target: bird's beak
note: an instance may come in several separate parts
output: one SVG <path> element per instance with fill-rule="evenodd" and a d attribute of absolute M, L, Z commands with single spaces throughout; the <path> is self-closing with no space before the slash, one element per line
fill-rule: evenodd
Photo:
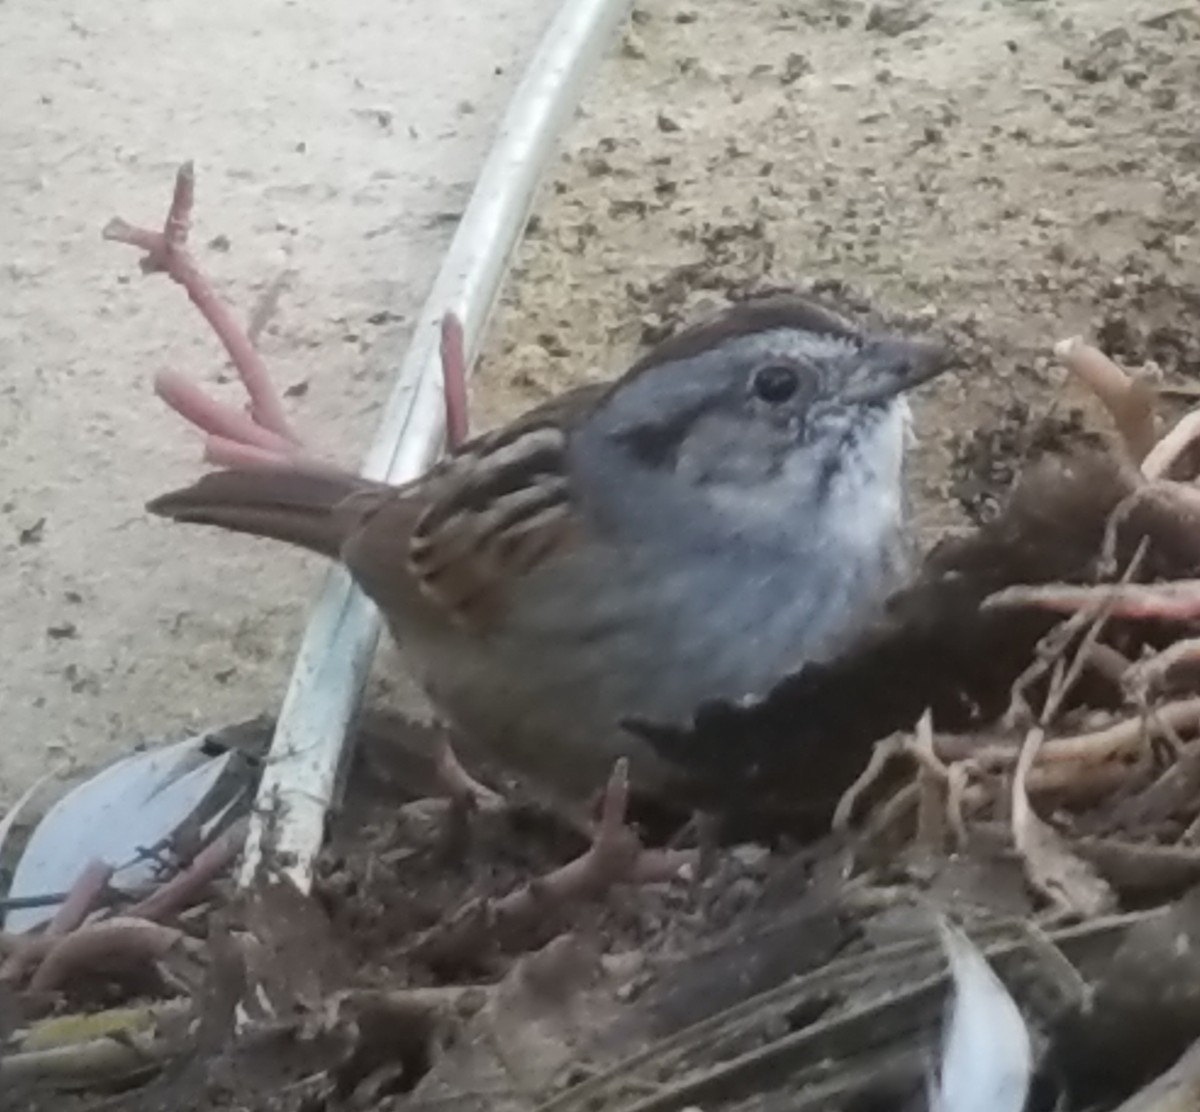
<path fill-rule="evenodd" d="M 855 365 L 848 376 L 843 389 L 843 399 L 850 404 L 876 404 L 900 395 L 948 370 L 952 363 L 945 348 L 934 343 L 895 339 L 880 339 L 868 342 L 855 358 Z"/>

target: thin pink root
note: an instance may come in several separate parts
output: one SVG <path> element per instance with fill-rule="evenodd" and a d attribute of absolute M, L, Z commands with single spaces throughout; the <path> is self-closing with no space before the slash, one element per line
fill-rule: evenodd
<path fill-rule="evenodd" d="M 187 245 L 194 199 L 195 175 L 190 161 L 178 170 L 172 202 L 161 232 L 136 226 L 120 219 L 112 219 L 103 231 L 104 238 L 136 247 L 145 253 L 140 265 L 145 273 L 165 273 L 183 287 L 225 349 L 250 399 L 246 412 L 211 398 L 199 386 L 175 372 L 162 372 L 155 380 L 155 390 L 160 398 L 188 422 L 205 434 L 205 458 L 210 462 L 229 467 L 277 467 L 284 465 L 321 472 L 331 468 L 311 455 L 286 418 L 283 401 L 251 339 L 199 269 Z M 465 362 L 462 323 L 456 315 L 448 312 L 443 319 L 441 347 L 446 400 L 447 441 L 453 450 L 466 438 L 468 425 Z"/>
<path fill-rule="evenodd" d="M 99 859 L 90 859 L 77 878 L 70 891 L 49 924 L 45 933 L 50 937 L 57 937 L 67 934 L 79 927 L 96 908 L 108 885 L 114 871 L 111 865 Z"/>
<path fill-rule="evenodd" d="M 1042 586 L 1019 586 L 1005 589 L 989 597 L 984 604 L 988 607 L 1028 607 L 1052 610 L 1059 613 L 1076 613 L 1101 605 L 1112 617 L 1137 620 L 1191 621 L 1200 618 L 1200 580 L 1178 580 L 1159 584 L 1123 584 L 1088 586 L 1053 584 Z"/>
<path fill-rule="evenodd" d="M 295 452 L 296 442 L 264 425 L 250 412 L 243 412 L 212 398 L 193 382 L 176 372 L 163 371 L 155 379 L 155 391 L 164 402 L 200 430 L 214 437 L 261 449 L 279 458 L 287 458 Z"/>
<path fill-rule="evenodd" d="M 183 937 L 181 930 L 129 917 L 115 917 L 103 922 L 83 927 L 55 941 L 31 979 L 29 987 L 34 992 L 52 991 L 64 985 L 75 973 L 144 967 L 164 957 Z"/>
<path fill-rule="evenodd" d="M 448 451 L 455 452 L 465 441 L 469 433 L 469 409 L 466 384 L 467 379 L 463 330 L 461 321 L 455 313 L 448 312 L 442 317 L 440 354 L 442 365 L 446 415 L 446 440 Z"/>
<path fill-rule="evenodd" d="M 46 931 L 31 938 L 18 938 L 10 956 L 0 970 L 0 982 L 16 982 L 31 974 L 30 987 L 53 988 L 62 983 L 63 969 L 79 970 L 91 961 L 114 952 L 138 957 L 147 946 L 154 948 L 160 942 L 179 933 L 164 934 L 167 928 L 151 929 L 160 921 L 181 912 L 201 898 L 210 882 L 223 873 L 236 859 L 244 843 L 248 821 L 240 819 L 198 854 L 189 866 L 142 901 L 129 908 L 124 915 L 84 925 L 105 890 L 113 869 L 101 861 L 89 861 Z M 86 935 L 85 942 L 63 945 L 80 933 Z M 49 973 L 42 973 L 53 957 L 55 962 Z M 116 926 L 121 929 L 101 929 Z"/>
<path fill-rule="evenodd" d="M 19 936 L 15 939 L 11 954 L 0 969 L 0 984 L 20 981 L 41 963 L 60 938 L 70 934 L 82 925 L 96 908 L 107 887 L 113 873 L 112 867 L 101 860 L 93 859 L 88 861 L 76 879 L 63 902 L 43 933 L 31 937 Z"/>
<path fill-rule="evenodd" d="M 669 881 L 683 876 L 699 864 L 696 851 L 646 850 L 634 830 L 627 825 L 628 781 L 627 761 L 617 762 L 607 785 L 590 847 L 580 857 L 500 898 L 471 900 L 449 919 L 432 926 L 414 945 L 412 952 L 434 962 L 457 962 L 476 959 L 479 953 L 498 945 L 510 950 L 527 945 L 545 929 L 550 912 L 580 900 L 599 900 L 616 884 Z"/>
<path fill-rule="evenodd" d="M 188 866 L 147 897 L 126 911 L 126 917 L 158 922 L 178 914 L 201 899 L 210 883 L 231 867 L 242 851 L 248 828 L 248 820 L 242 819 L 235 822 L 196 855 Z"/>
<path fill-rule="evenodd" d="M 1155 393 L 1149 382 L 1128 373 L 1102 352 L 1076 336 L 1055 345 L 1055 354 L 1069 371 L 1089 387 L 1109 412 L 1132 458 L 1139 463 L 1147 457 L 1154 447 L 1156 438 Z"/>
<path fill-rule="evenodd" d="M 225 348 L 247 390 L 252 418 L 256 424 L 275 433 L 294 446 L 300 442 L 286 419 L 281 398 L 272 383 L 264 363 L 244 331 L 195 264 L 187 245 L 194 199 L 195 176 L 192 162 L 186 162 L 177 173 L 174 194 L 162 231 L 157 232 L 114 219 L 104 228 L 104 238 L 137 247 L 146 253 L 140 265 L 145 273 L 163 272 L 182 286 Z"/>

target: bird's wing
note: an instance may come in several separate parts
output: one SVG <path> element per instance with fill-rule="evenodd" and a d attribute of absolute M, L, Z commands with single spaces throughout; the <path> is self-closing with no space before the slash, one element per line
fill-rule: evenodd
<path fill-rule="evenodd" d="M 508 600 L 511 585 L 555 553 L 575 543 L 583 524 L 571 505 L 566 453 L 570 428 L 607 387 L 585 386 L 565 394 L 505 427 L 472 439 L 415 483 L 397 492 L 395 503 L 380 504 L 347 550 L 346 562 L 360 579 L 394 575 L 400 560 L 425 599 L 459 623 L 484 631 L 500 616 Z"/>

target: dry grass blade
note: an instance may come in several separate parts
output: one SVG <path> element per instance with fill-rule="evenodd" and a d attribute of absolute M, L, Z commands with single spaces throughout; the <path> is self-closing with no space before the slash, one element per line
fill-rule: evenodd
<path fill-rule="evenodd" d="M 186 1001 L 174 1000 L 94 1013 L 57 1015 L 13 1034 L 11 1053 L 0 1058 L 0 1083 L 44 1082 L 56 1087 L 71 1088 L 96 1083 L 132 1082 L 166 1059 L 174 1049 L 173 1031 L 186 1021 L 189 1007 Z"/>

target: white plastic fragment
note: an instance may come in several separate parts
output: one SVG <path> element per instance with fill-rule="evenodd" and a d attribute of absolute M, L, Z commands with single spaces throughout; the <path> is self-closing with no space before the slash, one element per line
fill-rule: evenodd
<path fill-rule="evenodd" d="M 422 475 L 440 452 L 444 438 L 444 409 L 439 351 L 441 318 L 447 311 L 458 312 L 463 326 L 465 360 L 469 370 L 558 135 L 576 108 L 584 81 L 614 36 L 632 0 L 563 0 L 513 98 L 420 317 L 362 473 L 400 483 Z M 380 625 L 377 613 L 340 566 L 332 569 L 308 622 L 284 700 L 250 827 L 241 872 L 241 883 L 250 884 L 264 867 L 287 876 L 301 891 L 308 892 L 343 761 L 344 741 L 376 647 Z"/>
<path fill-rule="evenodd" d="M 160 748 L 134 754 L 107 767 L 57 800 L 34 830 L 18 862 L 7 895 L 16 899 L 68 891 L 90 859 L 98 859 L 118 870 L 110 883 L 130 892 L 153 882 L 157 865 L 142 852 L 161 846 L 190 819 L 210 794 L 233 756 L 231 750 L 213 757 L 202 751 L 208 736 L 200 735 Z M 21 934 L 53 918 L 55 906 L 12 909 L 4 918 L 4 929 Z"/>
<path fill-rule="evenodd" d="M 932 1082 L 929 1103 L 931 1112 L 1022 1112 L 1027 1098 L 1033 1070 L 1032 1043 L 1029 1031 L 1017 1005 L 981 953 L 961 931 L 942 920 L 939 927 L 954 984 L 954 995 L 944 1042 L 938 1078 Z"/>

